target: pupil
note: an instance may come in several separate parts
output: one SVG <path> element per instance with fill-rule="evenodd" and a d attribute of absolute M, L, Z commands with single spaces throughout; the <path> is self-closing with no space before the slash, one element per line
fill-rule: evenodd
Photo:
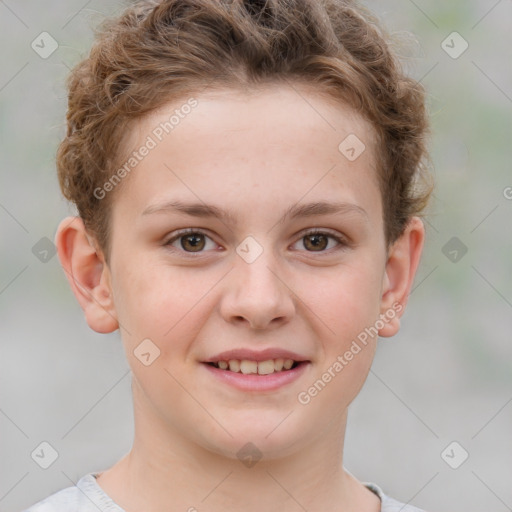
<path fill-rule="evenodd" d="M 185 250 L 186 249 L 192 248 L 192 250 L 197 249 L 195 250 L 200 250 L 205 247 L 204 246 L 204 240 L 202 239 L 202 235 L 198 234 L 190 234 L 192 235 L 187 235 L 182 241 L 182 246 Z M 190 243 L 190 247 L 186 247 L 186 246 L 189 242 Z"/>
<path fill-rule="evenodd" d="M 310 235 L 306 237 L 307 242 L 312 241 L 312 245 L 313 249 L 325 249 L 326 245 L 325 243 L 327 239 L 328 238 L 324 235 L 320 235 L 314 234 L 316 235 Z M 308 243 L 306 243 L 307 247 Z"/>

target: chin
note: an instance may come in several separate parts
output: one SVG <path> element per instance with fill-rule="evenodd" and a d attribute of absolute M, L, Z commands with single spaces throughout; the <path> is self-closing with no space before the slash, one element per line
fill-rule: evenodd
<path fill-rule="evenodd" d="M 283 458 L 292 454 L 299 450 L 301 446 L 305 445 L 307 435 L 303 424 L 300 429 L 292 420 L 293 412 L 288 419 L 286 414 L 281 414 L 278 418 L 273 414 L 268 418 L 264 419 L 260 417 L 258 421 L 237 421 L 226 424 L 229 435 L 220 428 L 202 444 L 210 451 L 229 459 L 248 460 L 267 460 Z"/>

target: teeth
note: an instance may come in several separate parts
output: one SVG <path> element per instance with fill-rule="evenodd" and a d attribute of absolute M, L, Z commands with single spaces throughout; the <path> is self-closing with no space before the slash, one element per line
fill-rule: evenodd
<path fill-rule="evenodd" d="M 230 371 L 237 372 L 241 371 L 240 370 L 240 361 L 236 360 L 230 360 L 229 363 L 229 367 Z"/>
<path fill-rule="evenodd" d="M 290 370 L 294 364 L 294 360 L 290 359 L 276 358 L 258 362 L 249 360 L 239 360 L 219 361 L 215 364 L 219 369 L 232 371 L 237 373 L 240 372 L 243 374 L 252 374 L 267 375 L 285 370 Z"/>
<path fill-rule="evenodd" d="M 240 363 L 240 371 L 244 374 L 253 374 L 258 372 L 258 364 L 256 361 L 242 360 Z"/>
<path fill-rule="evenodd" d="M 275 369 L 273 360 L 266 360 L 268 361 L 263 361 L 258 363 L 258 374 L 262 375 L 266 375 L 274 373 Z"/>

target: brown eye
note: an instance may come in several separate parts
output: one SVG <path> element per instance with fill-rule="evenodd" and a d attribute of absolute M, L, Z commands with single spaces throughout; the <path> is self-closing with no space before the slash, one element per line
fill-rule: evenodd
<path fill-rule="evenodd" d="M 181 243 L 181 247 L 185 250 L 191 252 L 197 252 L 202 250 L 205 246 L 204 235 L 197 233 L 193 233 L 195 234 L 190 234 L 180 237 Z"/>
<path fill-rule="evenodd" d="M 344 249 L 348 246 L 346 239 L 341 235 L 339 235 L 325 231 L 314 230 L 305 233 L 295 244 L 303 246 L 297 249 L 301 250 L 306 249 L 307 252 L 326 253 L 326 254 L 338 249 Z"/>
<path fill-rule="evenodd" d="M 206 251 L 209 249 L 216 249 L 216 244 L 212 239 L 203 232 L 193 229 L 188 229 L 177 233 L 172 238 L 167 241 L 164 245 L 174 250 L 184 253 L 201 253 Z"/>
<path fill-rule="evenodd" d="M 304 246 L 309 250 L 316 251 L 321 251 L 325 250 L 328 244 L 328 239 L 329 237 L 324 234 L 319 234 L 313 233 L 315 234 L 309 234 L 303 237 L 304 242 Z"/>

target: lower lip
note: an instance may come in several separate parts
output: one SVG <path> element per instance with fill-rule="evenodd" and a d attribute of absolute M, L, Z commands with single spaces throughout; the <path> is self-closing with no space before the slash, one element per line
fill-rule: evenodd
<path fill-rule="evenodd" d="M 214 377 L 242 391 L 274 391 L 298 379 L 304 372 L 309 364 L 308 362 L 302 362 L 292 369 L 284 371 L 276 372 L 267 375 L 249 374 L 244 374 L 227 370 L 223 370 L 205 363 L 203 365 Z"/>

